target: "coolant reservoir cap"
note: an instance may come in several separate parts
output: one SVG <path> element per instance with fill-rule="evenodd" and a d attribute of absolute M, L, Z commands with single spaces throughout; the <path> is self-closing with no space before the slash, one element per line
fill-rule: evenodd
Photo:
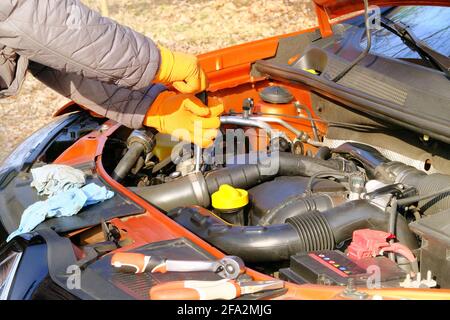
<path fill-rule="evenodd" d="M 212 202 L 212 206 L 216 209 L 223 210 L 228 210 L 241 208 L 247 205 L 249 201 L 248 198 L 248 193 L 246 190 L 240 189 L 235 188 L 228 184 L 224 184 L 219 187 L 219 190 L 212 194 L 211 198 Z"/>
<path fill-rule="evenodd" d="M 294 97 L 293 96 L 289 90 L 283 87 L 279 86 L 269 86 L 265 88 L 260 92 L 260 97 L 263 101 L 267 103 L 278 104 L 286 104 L 292 101 Z"/>

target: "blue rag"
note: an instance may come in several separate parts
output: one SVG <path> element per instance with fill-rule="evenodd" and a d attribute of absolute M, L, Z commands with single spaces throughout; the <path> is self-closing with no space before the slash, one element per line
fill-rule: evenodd
<path fill-rule="evenodd" d="M 72 188 L 82 188 L 85 184 L 85 174 L 80 170 L 66 165 L 50 164 L 37 168 L 31 169 L 31 172 L 33 179 L 31 186 L 36 188 L 39 195 L 45 195 L 52 196 L 61 191 L 66 191 Z"/>
<path fill-rule="evenodd" d="M 44 201 L 40 201 L 33 204 L 26 208 L 22 216 L 19 228 L 8 236 L 7 240 L 8 242 L 13 238 L 18 235 L 32 231 L 35 227 L 48 218 L 68 216 L 72 216 L 78 213 L 83 207 L 97 203 L 111 198 L 114 196 L 114 192 L 107 190 L 104 186 L 100 187 L 94 183 L 90 183 L 82 188 L 73 188 L 67 191 L 60 192 Z"/>

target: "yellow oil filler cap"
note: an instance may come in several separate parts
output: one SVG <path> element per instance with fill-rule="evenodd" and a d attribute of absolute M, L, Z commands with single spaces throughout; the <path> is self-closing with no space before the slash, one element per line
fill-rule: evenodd
<path fill-rule="evenodd" d="M 246 190 L 240 189 L 235 188 L 228 184 L 224 184 L 219 187 L 219 190 L 212 194 L 211 198 L 212 202 L 212 206 L 216 209 L 221 210 L 229 210 L 241 208 L 247 205 L 249 201 L 248 198 L 248 193 Z"/>
<path fill-rule="evenodd" d="M 303 70 L 312 74 L 319 75 L 319 72 L 314 69 L 303 69 Z"/>

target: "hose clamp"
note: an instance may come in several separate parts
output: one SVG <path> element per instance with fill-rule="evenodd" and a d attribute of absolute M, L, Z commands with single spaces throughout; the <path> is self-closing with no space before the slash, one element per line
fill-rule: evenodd
<path fill-rule="evenodd" d="M 201 172 L 198 172 L 188 175 L 189 179 L 191 182 L 193 191 L 197 200 L 200 205 L 206 207 L 210 205 L 210 201 L 209 194 L 208 190 L 206 186 L 206 182 L 202 173 Z"/>
<path fill-rule="evenodd" d="M 147 154 L 151 152 L 155 146 L 156 144 L 156 140 L 155 136 L 151 131 L 143 129 L 138 129 L 140 130 L 133 130 L 133 131 L 130 135 L 127 140 L 127 145 L 129 149 L 131 145 L 135 143 L 139 143 L 143 145 L 145 154 Z"/>

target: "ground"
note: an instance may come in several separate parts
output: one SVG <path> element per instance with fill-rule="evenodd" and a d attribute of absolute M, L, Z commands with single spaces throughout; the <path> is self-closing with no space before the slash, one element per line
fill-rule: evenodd
<path fill-rule="evenodd" d="M 120 23 L 127 25 L 151 38 L 157 42 L 171 49 L 193 53 L 200 53 L 240 43 L 299 30 L 316 24 L 311 0 L 235 0 L 231 1 L 221 0 L 198 0 L 194 1 L 180 0 L 82 0 L 85 4 L 104 13 Z M 13 149 L 15 145 L 36 130 L 51 121 L 51 114 L 68 101 L 36 80 L 29 74 L 25 83 L 18 97 L 0 100 L 0 162 Z M 106 2 L 107 8 L 101 6 Z"/>

